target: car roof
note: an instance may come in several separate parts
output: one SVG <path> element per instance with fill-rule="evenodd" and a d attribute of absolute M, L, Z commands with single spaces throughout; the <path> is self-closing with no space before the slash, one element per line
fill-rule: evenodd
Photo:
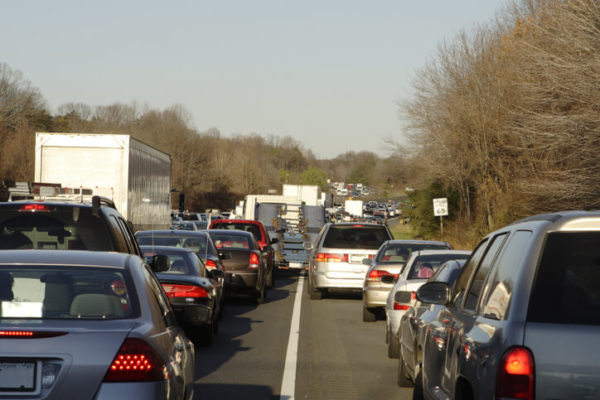
<path fill-rule="evenodd" d="M 262 221 L 256 220 L 236 219 L 214 219 L 211 221 L 211 225 L 214 223 L 228 223 L 245 224 L 249 224 L 258 225 L 262 224 Z"/>
<path fill-rule="evenodd" d="M 354 226 L 358 227 L 363 226 L 382 227 L 383 227 L 383 225 L 374 223 L 356 222 L 338 222 L 336 223 L 331 223 L 332 226 Z"/>
<path fill-rule="evenodd" d="M 0 251 L 0 265 L 5 264 L 34 265 L 57 265 L 61 266 L 72 265 L 82 266 L 113 267 L 125 268 L 128 264 L 130 259 L 138 256 L 126 253 L 79 250 L 4 250 Z"/>
<path fill-rule="evenodd" d="M 160 235 L 183 236 L 188 237 L 198 236 L 199 237 L 207 237 L 208 235 L 206 230 L 189 231 L 183 230 L 172 230 L 154 230 L 136 231 L 135 235 L 145 236 Z"/>
<path fill-rule="evenodd" d="M 470 250 L 454 250 L 444 249 L 440 249 L 438 250 L 420 250 L 413 252 L 413 255 L 420 256 L 428 255 L 445 254 L 455 254 L 459 255 L 461 254 L 468 255 L 472 254 Z"/>
<path fill-rule="evenodd" d="M 183 254 L 192 253 L 196 254 L 194 250 L 190 248 L 184 248 L 171 246 L 147 245 L 140 245 L 140 248 L 142 251 L 147 250 L 153 250 L 163 252 L 167 252 L 173 254 Z"/>
<path fill-rule="evenodd" d="M 383 245 L 398 244 L 431 244 L 448 245 L 448 243 L 447 242 L 439 241 L 423 240 L 401 239 L 396 239 L 392 240 L 388 240 L 381 244 Z"/>
<path fill-rule="evenodd" d="M 215 229 L 211 229 L 207 231 L 212 234 L 212 233 L 221 234 L 225 233 L 229 234 L 233 234 L 239 236 L 247 236 L 254 237 L 254 236 L 251 232 L 239 230 L 235 230 Z"/>

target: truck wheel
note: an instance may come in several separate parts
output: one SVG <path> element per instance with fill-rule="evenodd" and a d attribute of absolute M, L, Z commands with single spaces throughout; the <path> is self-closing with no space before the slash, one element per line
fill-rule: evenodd
<path fill-rule="evenodd" d="M 377 316 L 375 312 L 368 308 L 364 306 L 363 307 L 363 322 L 375 322 L 377 318 Z"/>

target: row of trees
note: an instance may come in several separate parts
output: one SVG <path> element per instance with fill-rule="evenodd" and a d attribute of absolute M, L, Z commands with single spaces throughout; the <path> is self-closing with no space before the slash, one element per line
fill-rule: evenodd
<path fill-rule="evenodd" d="M 367 152 L 349 152 L 331 160 L 318 160 L 296 140 L 290 137 L 250 135 L 222 136 L 215 127 L 201 133 L 191 127 L 189 112 L 179 104 L 164 110 L 157 110 L 136 103 L 93 106 L 72 103 L 59 106 L 56 115 L 50 114 L 40 93 L 22 75 L 5 64 L 0 64 L 0 146 L 3 155 L 0 159 L 0 182 L 4 182 L 3 191 L 15 181 L 33 181 L 34 138 L 36 131 L 62 132 L 109 133 L 128 134 L 171 155 L 172 159 L 172 186 L 186 193 L 186 207 L 199 210 L 207 208 L 230 208 L 247 193 L 265 193 L 270 189 L 280 190 L 283 183 L 320 185 L 323 189 L 327 189 L 327 179 L 360 182 L 389 189 L 396 182 L 396 188 L 402 187 L 395 177 L 404 173 L 394 169 L 401 165 L 399 155 L 383 157 Z"/>
<path fill-rule="evenodd" d="M 415 150 L 414 161 L 422 176 L 424 191 L 412 195 L 415 203 L 423 205 L 412 212 L 416 225 L 423 236 L 434 236 L 438 226 L 431 214 L 431 197 L 449 197 L 454 200 L 451 208 L 455 241 L 469 246 L 482 235 L 518 218 L 536 213 L 570 209 L 600 208 L 600 112 L 600 3 L 595 0 L 520 0 L 506 7 L 493 23 L 461 35 L 452 41 L 441 45 L 435 59 L 420 71 L 415 82 L 416 96 L 400 106 L 409 127 L 410 137 Z"/>

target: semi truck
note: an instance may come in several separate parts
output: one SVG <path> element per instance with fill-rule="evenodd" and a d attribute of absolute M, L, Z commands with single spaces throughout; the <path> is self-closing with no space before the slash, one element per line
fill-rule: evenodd
<path fill-rule="evenodd" d="M 100 195 L 112 200 L 120 213 L 132 223 L 135 230 L 156 229 L 167 229 L 170 225 L 171 156 L 160 151 L 128 135 L 115 134 L 57 133 L 37 132 L 35 146 L 35 181 L 58 184 L 66 188 L 80 188 L 93 195 Z"/>

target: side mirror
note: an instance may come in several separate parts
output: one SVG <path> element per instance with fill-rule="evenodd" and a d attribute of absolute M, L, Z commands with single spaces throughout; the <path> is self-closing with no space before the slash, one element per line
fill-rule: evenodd
<path fill-rule="evenodd" d="M 417 290 L 416 295 L 416 299 L 424 303 L 443 305 L 448 304 L 450 297 L 450 289 L 447 283 L 434 281 L 432 282 L 428 282 L 424 284 Z"/>
<path fill-rule="evenodd" d="M 159 272 L 163 272 L 169 270 L 170 266 L 170 261 L 168 256 L 164 255 L 154 255 L 152 258 L 151 267 L 152 271 L 156 273 Z"/>
<path fill-rule="evenodd" d="M 224 276 L 225 276 L 223 271 L 216 269 L 211 270 L 207 271 L 209 277 L 215 280 L 218 280 L 224 278 Z"/>

